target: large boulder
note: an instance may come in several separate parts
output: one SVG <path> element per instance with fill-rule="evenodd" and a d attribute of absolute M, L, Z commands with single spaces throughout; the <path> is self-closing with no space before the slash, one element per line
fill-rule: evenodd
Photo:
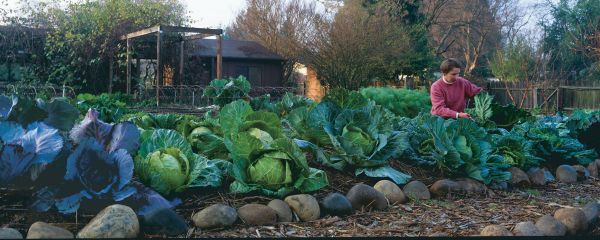
<path fill-rule="evenodd" d="M 17 230 L 12 228 L 0 228 L 0 239 L 23 239 L 23 237 L 21 233 Z"/>
<path fill-rule="evenodd" d="M 544 235 L 536 226 L 533 222 L 527 221 L 529 222 L 521 222 L 515 225 L 514 229 L 513 230 L 513 234 L 516 236 L 544 236 Z"/>
<path fill-rule="evenodd" d="M 151 211 L 142 217 L 142 231 L 146 234 L 153 235 L 157 235 L 176 236 L 186 234 L 188 230 L 188 226 L 184 218 L 179 215 L 174 211 L 168 208 L 158 208 Z"/>
<path fill-rule="evenodd" d="M 577 180 L 579 181 L 583 181 L 590 177 L 590 173 L 587 168 L 581 165 L 573 165 L 573 169 L 574 167 L 577 173 Z"/>

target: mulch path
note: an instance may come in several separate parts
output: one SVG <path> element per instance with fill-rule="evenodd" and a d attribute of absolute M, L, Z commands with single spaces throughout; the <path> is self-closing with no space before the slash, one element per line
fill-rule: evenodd
<path fill-rule="evenodd" d="M 551 214 L 563 206 L 580 207 L 590 202 L 600 200 L 600 180 L 595 178 L 574 184 L 552 183 L 542 187 L 523 187 L 504 191 L 490 190 L 486 195 L 456 195 L 443 199 L 420 200 L 407 203 L 394 205 L 384 211 L 357 212 L 352 215 L 344 217 L 334 217 L 326 216 L 316 221 L 286 223 L 269 226 L 249 226 L 239 223 L 227 229 L 202 230 L 192 227 L 186 236 L 181 237 L 285 237 L 374 236 L 428 236 L 434 233 L 444 233 L 450 236 L 467 236 L 476 235 L 488 224 L 500 224 L 511 230 L 518 222 L 533 221 L 545 214 Z M 29 197 L 28 192 L 17 192 L 0 189 L 0 227 L 10 227 L 15 228 L 25 235 L 29 226 L 36 221 L 44 221 L 67 229 L 75 233 L 95 216 L 91 213 L 79 213 L 68 216 L 64 216 L 53 211 L 45 213 L 36 213 L 26 208 Z M 184 202 L 175 209 L 192 226 L 191 215 L 214 203 L 225 203 L 237 208 L 249 203 L 267 204 L 272 198 L 260 196 L 245 196 L 227 193 L 227 189 L 215 189 L 211 190 L 191 190 L 180 196 Z M 319 200 L 332 191 L 344 194 L 354 185 L 361 182 L 373 186 L 377 180 L 354 176 L 349 173 L 337 171 L 313 164 L 317 168 L 324 169 L 328 175 L 330 186 L 311 194 Z M 428 185 L 442 178 L 439 172 L 425 170 L 396 162 L 393 165 Z M 600 235 L 600 222 L 590 228 L 589 235 Z"/>

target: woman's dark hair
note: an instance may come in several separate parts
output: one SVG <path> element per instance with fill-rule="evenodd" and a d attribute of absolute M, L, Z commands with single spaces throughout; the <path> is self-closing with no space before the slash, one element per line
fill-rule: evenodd
<path fill-rule="evenodd" d="M 441 65 L 440 68 L 443 74 L 447 74 L 448 73 L 455 68 L 461 68 L 461 66 L 457 59 L 451 58 L 447 58 L 449 59 L 444 60 Z"/>

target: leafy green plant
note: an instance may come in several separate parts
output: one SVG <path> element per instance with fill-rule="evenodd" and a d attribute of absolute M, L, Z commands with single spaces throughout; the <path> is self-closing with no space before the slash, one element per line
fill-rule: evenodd
<path fill-rule="evenodd" d="M 363 97 L 360 93 L 343 90 L 335 90 L 329 94 L 317 105 L 313 108 L 302 107 L 294 110 L 288 115 L 285 121 L 293 129 L 291 134 L 297 138 L 296 143 L 302 147 L 312 149 L 315 153 L 316 159 L 322 163 L 338 170 L 353 170 L 356 175 L 364 174 L 370 177 L 387 177 L 399 184 L 407 183 L 411 177 L 390 167 L 387 162 L 395 156 L 399 156 L 408 146 L 406 133 L 395 131 L 392 128 L 395 118 L 393 114 L 382 107 Z"/>
<path fill-rule="evenodd" d="M 233 163 L 231 174 L 236 180 L 229 186 L 232 192 L 246 193 L 255 192 L 270 196 L 282 197 L 294 191 L 307 192 L 314 191 L 329 185 L 325 172 L 308 166 L 305 156 L 300 149 L 292 140 L 284 136 L 280 121 L 276 113 L 259 111 L 255 113 L 247 102 L 238 100 L 223 107 L 219 115 L 219 122 L 223 130 L 225 144 L 230 153 Z"/>
<path fill-rule="evenodd" d="M 368 87 L 360 90 L 360 93 L 365 97 L 372 100 L 391 111 L 398 116 L 403 117 L 413 117 L 417 116 L 419 112 L 429 112 L 431 108 L 431 101 L 429 95 L 426 91 L 393 88 L 389 87 Z"/>
<path fill-rule="evenodd" d="M 121 101 L 109 94 L 105 93 L 96 96 L 88 93 L 78 94 L 75 100 L 76 101 L 76 105 L 79 110 L 81 114 L 85 114 L 89 109 L 96 109 L 99 113 L 99 119 L 106 122 L 113 123 L 119 122 L 123 115 L 129 113 L 126 103 Z"/>
<path fill-rule="evenodd" d="M 219 105 L 221 107 L 231 102 L 235 101 L 239 99 L 249 99 L 248 94 L 250 91 L 251 87 L 250 83 L 245 77 L 240 75 L 240 76 L 236 78 L 220 79 L 215 79 L 210 82 L 209 86 L 206 87 L 203 93 L 203 97 L 209 98 L 213 104 Z"/>
<path fill-rule="evenodd" d="M 410 138 L 411 149 L 405 152 L 407 158 L 412 159 L 418 163 L 437 166 L 441 171 L 454 176 L 467 176 L 477 180 L 482 181 L 487 184 L 494 182 L 504 182 L 510 178 L 510 174 L 506 169 L 511 166 L 506 163 L 502 156 L 494 152 L 494 146 L 491 138 L 485 129 L 477 125 L 474 121 L 467 119 L 453 119 L 445 120 L 439 117 L 423 114 L 412 120 L 405 119 Z"/>
<path fill-rule="evenodd" d="M 209 160 L 200 155 L 193 153 L 190 145 L 183 136 L 174 130 L 165 129 L 145 130 L 141 136 L 141 145 L 135 160 L 135 170 L 141 181 L 149 186 L 161 194 L 169 195 L 176 192 L 180 192 L 188 188 L 197 187 L 216 187 L 221 185 L 226 171 L 230 165 L 227 161 L 219 160 Z"/>
<path fill-rule="evenodd" d="M 560 115 L 539 118 L 537 121 L 527 122 L 514 126 L 511 132 L 513 132 L 518 135 L 524 136 L 527 140 L 532 141 L 536 156 L 545 159 L 547 164 L 554 166 L 566 163 L 587 165 L 598 157 L 594 149 L 587 149 L 580 141 L 570 136 L 571 132 L 565 125 L 566 118 Z"/>
<path fill-rule="evenodd" d="M 496 153 L 503 156 L 505 163 L 506 163 L 524 170 L 527 170 L 532 167 L 536 167 L 543 163 L 545 159 L 535 156 L 535 152 L 533 143 L 522 136 L 514 133 L 505 132 L 504 134 L 500 135 L 493 135 L 492 139 L 495 144 L 496 149 Z"/>

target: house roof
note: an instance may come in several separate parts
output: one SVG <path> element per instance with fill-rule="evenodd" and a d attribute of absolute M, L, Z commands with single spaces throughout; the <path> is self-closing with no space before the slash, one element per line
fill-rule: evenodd
<path fill-rule="evenodd" d="M 269 50 L 257 42 L 236 40 L 222 40 L 222 54 L 223 58 L 253 59 L 272 60 L 286 60 L 283 57 Z M 217 50 L 217 39 L 200 39 L 193 42 L 198 47 L 190 51 L 189 54 L 192 55 L 206 57 L 215 57 Z"/>

